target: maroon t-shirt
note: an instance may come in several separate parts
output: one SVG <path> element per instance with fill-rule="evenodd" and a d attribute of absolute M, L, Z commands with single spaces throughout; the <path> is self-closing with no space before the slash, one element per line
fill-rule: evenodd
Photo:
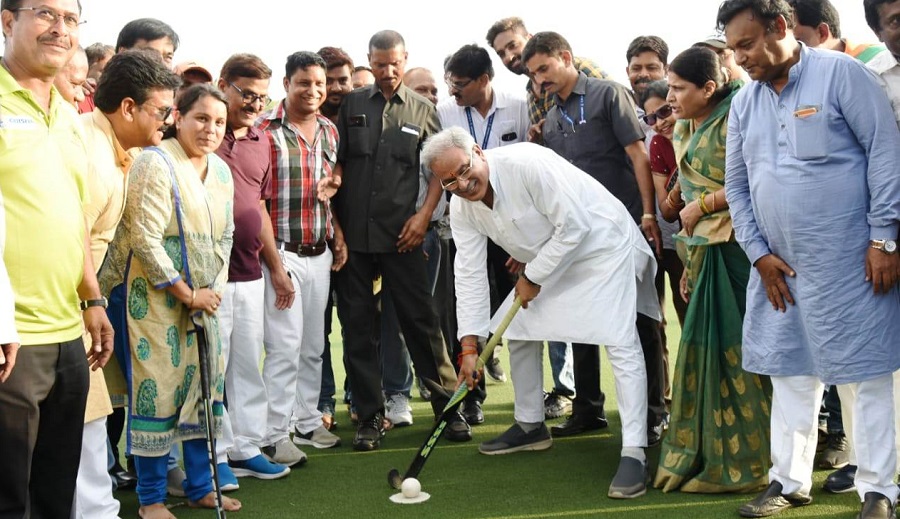
<path fill-rule="evenodd" d="M 259 254 L 262 245 L 259 236 L 262 225 L 262 218 L 260 212 L 260 200 L 268 200 L 270 196 L 270 147 L 267 136 L 252 126 L 246 135 L 236 140 L 233 132 L 229 129 L 216 153 L 231 168 L 234 187 L 233 213 L 235 229 L 229 269 L 229 281 L 239 282 L 256 280 L 262 277 Z"/>

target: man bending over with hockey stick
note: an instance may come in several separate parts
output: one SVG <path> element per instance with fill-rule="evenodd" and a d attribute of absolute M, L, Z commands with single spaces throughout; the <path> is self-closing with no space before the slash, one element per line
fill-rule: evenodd
<path fill-rule="evenodd" d="M 526 311 L 520 312 L 506 332 L 515 391 L 515 424 L 498 437 L 479 445 L 483 454 L 498 454 L 550 448 L 553 441 L 543 421 L 542 392 L 542 339 L 555 340 L 576 344 L 605 344 L 615 378 L 623 439 L 622 458 L 607 495 L 613 498 L 634 498 L 646 493 L 646 372 L 634 318 L 636 310 L 658 320 L 660 311 L 653 283 L 656 266 L 652 253 L 624 206 L 598 182 L 550 150 L 534 144 L 522 143 L 484 151 L 463 128 L 446 129 L 428 140 L 421 154 L 423 164 L 439 178 L 444 189 L 453 193 L 450 214 L 451 227 L 458 250 L 455 265 L 459 335 L 463 348 L 459 380 L 473 387 L 477 345 L 490 330 L 488 287 L 485 258 L 488 237 L 524 265 L 514 291 Z M 502 316 L 514 298 L 511 293 L 497 314 Z"/>

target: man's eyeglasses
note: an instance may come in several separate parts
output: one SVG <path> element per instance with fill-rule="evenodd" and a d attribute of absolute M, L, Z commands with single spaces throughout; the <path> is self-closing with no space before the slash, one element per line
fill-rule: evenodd
<path fill-rule="evenodd" d="M 445 83 L 449 89 L 454 90 L 462 90 L 474 81 L 474 79 L 468 79 L 464 81 L 452 81 L 449 77 L 445 78 Z"/>
<path fill-rule="evenodd" d="M 450 179 L 445 180 L 441 179 L 441 188 L 447 191 L 455 191 L 459 186 L 458 181 L 466 181 L 470 178 L 474 155 L 474 147 L 470 150 L 469 163 L 465 167 Z"/>
<path fill-rule="evenodd" d="M 47 7 L 23 7 L 11 10 L 15 12 L 28 11 L 32 11 L 36 20 L 43 24 L 51 27 L 57 24 L 61 18 L 66 27 L 70 30 L 77 30 L 79 26 L 86 22 L 80 21 L 78 16 L 73 13 L 61 13 Z"/>
<path fill-rule="evenodd" d="M 261 95 L 250 92 L 245 92 L 240 88 L 231 82 L 227 83 L 232 87 L 242 96 L 242 100 L 244 104 L 252 104 L 257 101 L 260 101 L 263 105 L 267 105 L 271 99 L 265 94 Z"/>
<path fill-rule="evenodd" d="M 666 104 L 653 113 L 643 115 L 642 118 L 645 123 L 649 126 L 654 126 L 659 119 L 663 119 L 667 118 L 672 115 L 673 110 L 670 104 Z"/>
<path fill-rule="evenodd" d="M 149 103 L 143 103 L 151 108 L 155 109 L 154 114 L 157 120 L 162 121 L 166 121 L 170 117 L 172 113 L 174 108 L 173 106 L 163 107 L 157 107 Z"/>

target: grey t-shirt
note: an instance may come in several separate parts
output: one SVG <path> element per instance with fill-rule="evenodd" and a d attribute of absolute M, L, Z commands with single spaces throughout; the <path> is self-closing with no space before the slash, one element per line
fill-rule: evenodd
<path fill-rule="evenodd" d="M 579 72 L 578 82 L 564 103 L 556 95 L 556 105 L 548 113 L 543 126 L 544 144 L 597 180 L 624 204 L 636 222 L 640 222 L 643 209 L 637 182 L 632 164 L 624 148 L 628 145 L 645 137 L 635 111 L 635 106 L 630 93 L 621 85 L 613 81 L 590 78 Z"/>

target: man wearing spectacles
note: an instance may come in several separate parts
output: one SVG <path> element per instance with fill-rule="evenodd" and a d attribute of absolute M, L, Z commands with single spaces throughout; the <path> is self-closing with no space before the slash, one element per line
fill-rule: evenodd
<path fill-rule="evenodd" d="M 586 77 L 574 67 L 570 45 L 559 33 L 545 32 L 534 35 L 523 51 L 522 58 L 534 80 L 554 96 L 555 106 L 548 114 L 544 126 L 544 140 L 546 145 L 600 182 L 624 204 L 657 254 L 661 253 L 661 239 L 656 217 L 656 203 L 647 151 L 643 142 L 644 136 L 629 92 L 618 83 Z M 654 428 L 663 422 L 666 411 L 663 393 L 663 364 L 658 315 L 635 314 L 646 364 L 649 403 L 647 423 L 651 433 L 645 441 L 654 445 L 660 439 Z M 584 374 L 578 379 L 590 381 L 576 388 L 576 399 L 589 390 L 595 398 L 599 384 L 599 351 L 598 347 L 582 346 L 581 351 L 574 349 L 576 373 Z M 582 432 L 588 422 L 596 429 L 597 417 L 592 414 L 580 414 L 573 405 L 573 414 L 566 423 L 553 428 L 553 433 L 560 436 Z M 596 404 L 585 409 L 596 409 Z"/>
<path fill-rule="evenodd" d="M 376 78 L 375 85 L 350 92 L 342 105 L 338 125 L 341 137 L 339 160 L 345 178 L 335 200 L 335 206 L 346 235 L 350 258 L 339 276 L 338 293 L 340 301 L 338 311 L 344 327 L 347 370 L 360 420 L 353 447 L 364 451 L 377 449 L 384 434 L 383 421 L 384 406 L 381 372 L 371 341 L 375 308 L 372 281 L 379 271 L 390 287 L 402 331 L 417 374 L 436 382 L 452 393 L 455 379 L 427 286 L 427 278 L 421 245 L 441 193 L 437 178 L 430 181 L 423 205 L 417 211 L 416 200 L 420 189 L 419 152 L 422 141 L 440 129 L 434 106 L 402 83 L 407 57 L 405 42 L 398 32 L 386 30 L 374 34 L 369 42 L 369 62 Z M 456 415 L 444 432 L 450 440 L 469 441 L 472 433 L 461 415 Z M 448 397 L 434 394 L 431 403 L 435 415 L 440 415 Z"/>
<path fill-rule="evenodd" d="M 488 455 L 549 448 L 553 441 L 542 418 L 542 339 L 571 340 L 577 349 L 592 344 L 605 344 L 615 378 L 623 438 L 622 458 L 607 495 L 616 499 L 643 496 L 647 474 L 643 448 L 646 441 L 646 376 L 634 316 L 638 311 L 658 315 L 659 307 L 653 284 L 654 256 L 626 208 L 606 188 L 553 151 L 528 142 L 483 151 L 465 129 L 451 126 L 425 143 L 422 160 L 447 189 L 452 189 L 450 222 L 458 249 L 455 264 L 459 334 L 464 345 L 486 338 L 491 328 L 486 265 L 486 243 L 489 238 L 525 265 L 514 290 L 524 307 L 504 334 L 510 343 L 510 360 L 515 392 L 515 423 L 496 439 L 481 444 L 479 451 Z M 473 388 L 474 355 L 464 355 L 458 380 Z M 513 300 L 509 296 L 495 315 L 503 315 Z"/>
<path fill-rule="evenodd" d="M 71 58 L 79 45 L 80 5 L 74 0 L 1 0 L 0 7 L 5 44 L 0 69 L 0 141 L 3 149 L 0 164 L 0 190 L 4 195 L 7 229 L 15 230 L 6 237 L 4 256 L 15 296 L 15 325 L 21 345 L 4 343 L 0 389 L 0 456 L 4 463 L 0 475 L 0 516 L 22 517 L 28 512 L 34 517 L 70 517 L 81 450 L 90 369 L 103 368 L 112 353 L 112 331 L 94 269 L 82 206 L 88 199 L 88 159 L 82 126 L 74 109 L 63 101 L 53 86 L 54 77 Z M 89 332 L 91 344 L 86 358 L 82 331 Z"/>
<path fill-rule="evenodd" d="M 459 48 L 445 63 L 445 80 L 450 96 L 438 104 L 438 114 L 443 128 L 458 127 L 466 130 L 486 149 L 509 145 L 526 140 L 529 128 L 528 107 L 524 96 L 499 91 L 493 87 L 494 70 L 488 50 L 473 44 Z M 492 273 L 491 309 L 495 310 L 513 287 L 518 263 L 511 260 L 509 255 L 489 240 L 487 264 Z M 483 378 L 478 381 L 477 389 L 468 394 L 463 405 L 463 415 L 470 424 L 483 422 L 482 404 L 486 397 L 485 382 Z M 487 372 L 505 380 L 505 374 L 499 368 L 499 359 L 492 357 L 485 367 Z M 452 357 L 456 359 L 462 349 L 456 335 L 456 324 L 453 323 Z M 454 248 L 448 242 L 447 267 L 452 270 Z M 453 185 L 444 187 L 449 190 L 455 189 L 456 181 Z M 467 175 L 468 171 L 459 176 Z"/>
<path fill-rule="evenodd" d="M 228 405 L 224 418 L 231 426 L 224 428 L 223 435 L 216 445 L 218 467 L 229 466 L 230 471 L 219 470 L 220 477 L 229 471 L 236 477 L 253 477 L 266 480 L 284 477 L 291 471 L 288 467 L 271 461 L 261 454 L 266 431 L 267 401 L 265 384 L 258 368 L 263 346 L 266 284 L 263 278 L 260 256 L 261 249 L 276 257 L 270 217 L 266 205 L 271 193 L 270 147 L 267 135 L 253 126 L 267 103 L 271 69 L 257 56 L 250 54 L 235 54 L 228 58 L 221 69 L 217 85 L 226 95 L 228 110 L 225 136 L 216 153 L 230 167 L 234 184 L 234 243 L 231 251 L 228 280 L 218 311 Z M 294 293 L 293 286 L 288 282 L 278 286 L 282 305 L 290 306 Z M 288 278 L 280 260 L 267 265 L 283 279 Z"/>
<path fill-rule="evenodd" d="M 161 128 L 173 121 L 160 121 L 158 107 L 166 108 L 168 120 L 174 93 L 181 81 L 154 54 L 146 51 L 127 51 L 114 56 L 107 64 L 109 73 L 102 76 L 93 97 L 98 109 L 80 116 L 84 126 L 89 160 L 88 181 L 90 200 L 83 210 L 89 230 L 93 264 L 98 268 L 106 255 L 124 211 L 128 175 L 132 161 L 141 148 L 159 143 L 162 136 Z M 112 497 L 107 462 L 107 417 L 113 410 L 110 403 L 120 410 L 125 404 L 126 388 L 120 363 L 114 357 L 102 373 L 93 371 L 90 383 L 77 485 L 76 517 L 114 518 L 119 514 L 119 503 Z M 125 336 L 125 327 L 117 327 L 122 333 L 117 338 Z M 89 338 L 85 336 L 85 345 L 90 346 Z"/>
<path fill-rule="evenodd" d="M 87 77 L 88 69 L 87 57 L 83 48 L 79 47 L 66 65 L 56 76 L 54 81 L 54 85 L 57 89 L 65 101 L 71 104 L 80 112 L 79 106 L 84 100 L 84 95 L 82 87 Z"/>

